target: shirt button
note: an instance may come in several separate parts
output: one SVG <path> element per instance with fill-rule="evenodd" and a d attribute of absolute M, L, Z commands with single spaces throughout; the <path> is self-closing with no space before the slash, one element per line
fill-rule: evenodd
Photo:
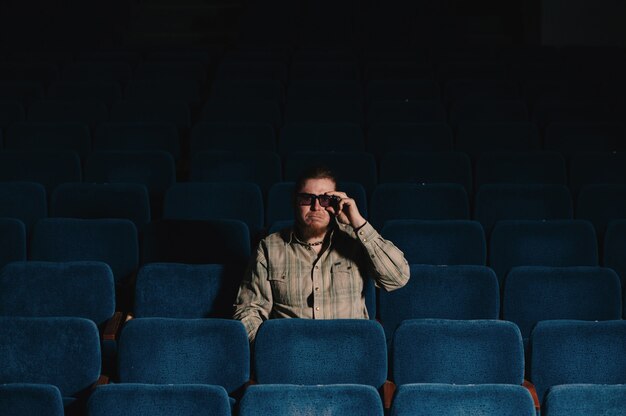
<path fill-rule="evenodd" d="M 318 311 L 321 309 L 318 307 L 316 307 L 315 310 Z"/>
<path fill-rule="evenodd" d="M 315 291 L 319 291 L 319 287 L 317 287 L 316 286 Z"/>
<path fill-rule="evenodd" d="M 315 266 L 316 271 L 318 268 L 319 270 L 319 266 Z"/>
<path fill-rule="evenodd" d="M 360 230 L 359 235 L 363 235 L 364 233 L 365 232 L 361 231 Z"/>
<path fill-rule="evenodd" d="M 367 239 L 365 238 L 364 237 L 363 242 L 367 242 Z"/>

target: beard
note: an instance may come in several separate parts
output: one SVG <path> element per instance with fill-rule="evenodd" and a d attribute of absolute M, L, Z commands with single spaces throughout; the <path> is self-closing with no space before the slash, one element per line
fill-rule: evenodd
<path fill-rule="evenodd" d="M 327 214 L 325 221 L 320 220 L 319 217 L 315 217 L 300 219 L 298 219 L 297 224 L 302 237 L 307 239 L 314 238 L 323 238 L 330 227 L 330 218 Z"/>

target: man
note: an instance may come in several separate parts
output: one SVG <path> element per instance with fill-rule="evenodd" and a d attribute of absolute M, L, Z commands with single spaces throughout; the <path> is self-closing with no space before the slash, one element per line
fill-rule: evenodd
<path fill-rule="evenodd" d="M 332 173 L 326 168 L 318 167 L 304 171 L 296 183 L 294 196 L 295 222 L 294 226 L 268 236 L 260 242 L 241 284 L 235 307 L 234 318 L 243 321 L 249 338 L 252 343 L 259 327 L 265 320 L 272 318 L 307 318 L 311 319 L 368 318 L 364 295 L 364 278 L 373 277 L 378 287 L 390 291 L 404 286 L 409 278 L 409 266 L 402 252 L 390 242 L 382 238 L 374 228 L 362 217 L 354 200 L 344 193 L 336 190 L 336 181 Z"/>

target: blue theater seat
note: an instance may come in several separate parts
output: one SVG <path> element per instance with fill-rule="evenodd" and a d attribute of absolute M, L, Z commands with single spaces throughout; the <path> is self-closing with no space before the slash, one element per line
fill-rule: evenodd
<path fill-rule="evenodd" d="M 484 153 L 493 152 L 525 152 L 536 151 L 541 148 L 540 136 L 537 128 L 533 123 L 526 121 L 510 121 L 506 122 L 471 122 L 461 123 L 458 127 L 456 136 L 455 149 L 467 153 L 473 157 L 477 157 Z"/>
<path fill-rule="evenodd" d="M 500 122 L 524 122 L 529 120 L 528 110 L 526 105 L 522 100 L 486 99 L 474 99 L 468 98 L 455 101 L 450 110 L 449 121 L 451 125 L 456 126 L 462 123 L 475 122 L 483 123 Z"/>
<path fill-rule="evenodd" d="M 24 106 L 21 102 L 16 100 L 12 100 L 0 99 L 0 128 L 3 129 L 11 125 L 12 123 L 25 121 L 26 117 Z"/>
<path fill-rule="evenodd" d="M 363 105 L 361 101 L 357 100 L 291 100 L 286 104 L 285 111 L 285 123 L 299 123 L 303 122 L 314 123 L 352 123 L 362 125 L 364 120 L 363 109 Z"/>
<path fill-rule="evenodd" d="M 33 182 L 0 182 L 0 217 L 19 219 L 26 226 L 27 230 L 31 230 L 33 226 L 39 219 L 47 217 L 48 208 L 47 199 L 45 188 L 41 184 Z"/>
<path fill-rule="evenodd" d="M 626 152 L 586 152 L 577 154 L 571 157 L 569 172 L 569 187 L 575 197 L 582 189 L 585 185 L 602 184 L 626 184 Z"/>
<path fill-rule="evenodd" d="M 621 279 L 623 288 L 626 288 L 626 258 L 623 254 L 626 247 L 626 220 L 614 220 L 608 226 L 604 237 L 603 246 L 603 266 L 612 268 L 617 272 Z"/>
<path fill-rule="evenodd" d="M 476 159 L 475 174 L 475 186 L 478 190 L 481 185 L 495 183 L 538 184 L 556 184 L 565 185 L 567 181 L 565 160 L 562 155 L 552 152 L 489 152 L 481 155 Z"/>
<path fill-rule="evenodd" d="M 60 391 L 56 386 L 48 384 L 19 383 L 0 384 L 0 401 L 3 407 L 2 412 L 6 415 L 56 416 L 64 416 L 63 402 Z"/>
<path fill-rule="evenodd" d="M 369 126 L 366 144 L 366 149 L 375 155 L 377 159 L 382 160 L 387 152 L 398 151 L 427 152 L 446 152 L 452 150 L 453 137 L 452 130 L 447 124 L 439 122 L 431 123 L 400 123 L 377 123 Z"/>
<path fill-rule="evenodd" d="M 440 123 L 446 121 L 446 115 L 445 110 L 442 104 L 438 99 L 432 100 L 375 100 L 370 102 L 366 118 L 368 127 L 379 123 Z"/>
<path fill-rule="evenodd" d="M 69 100 L 65 99 L 56 99 L 54 100 L 43 100 L 34 102 L 29 106 L 27 116 L 27 121 L 32 122 L 44 122 L 48 123 L 53 122 L 77 122 L 87 124 L 92 130 L 98 123 L 108 121 L 109 117 L 109 111 L 106 105 L 103 101 L 80 99 Z"/>
<path fill-rule="evenodd" d="M 20 123 L 15 123 L 6 130 L 5 148 L 9 150 L 75 151 L 82 158 L 92 150 L 92 144 L 90 131 L 88 124 L 77 122 L 49 122 L 44 123 L 34 122 L 24 122 Z"/>
<path fill-rule="evenodd" d="M 133 99 L 119 100 L 112 105 L 110 121 L 115 122 L 165 122 L 174 124 L 180 130 L 184 130 L 191 127 L 191 117 L 189 105 L 185 101 L 179 100 L 168 100 L 166 97 L 158 100 Z"/>
<path fill-rule="evenodd" d="M 210 95 L 212 99 L 219 100 L 245 99 L 256 100 L 268 100 L 283 103 L 285 100 L 285 92 L 283 84 L 279 81 L 269 79 L 265 80 L 259 79 L 242 80 L 218 79 L 212 84 Z"/>
<path fill-rule="evenodd" d="M 545 396 L 542 406 L 541 414 L 545 416 L 583 416 L 593 414 L 599 414 L 611 416 L 617 416 L 626 413 L 626 386 L 622 385 L 586 384 L 566 384 L 551 387 Z"/>
<path fill-rule="evenodd" d="M 588 220 L 594 225 L 600 241 L 602 241 L 608 225 L 612 221 L 626 219 L 626 183 L 624 184 L 608 184 L 588 185 L 582 188 L 578 194 L 576 210 L 576 218 Z"/>
<path fill-rule="evenodd" d="M 13 261 L 19 261 L 26 260 L 27 250 L 27 236 L 26 227 L 21 220 L 13 218 L 0 218 L 0 267 Z"/>
<path fill-rule="evenodd" d="M 227 100 L 219 99 L 211 99 L 203 106 L 200 120 L 203 121 L 217 123 L 258 123 L 269 124 L 275 129 L 279 129 L 283 121 L 283 116 L 278 102 L 273 100 L 231 99 Z"/>
<path fill-rule="evenodd" d="M 48 89 L 48 99 L 74 101 L 72 100 L 88 101 L 93 100 L 101 102 L 109 106 L 114 102 L 122 98 L 122 89 L 117 81 L 84 81 L 68 80 L 53 83 Z"/>
<path fill-rule="evenodd" d="M 98 126 L 94 132 L 93 147 L 95 151 L 165 151 L 171 153 L 176 161 L 180 156 L 180 141 L 178 132 L 175 123 L 158 122 L 115 122 L 103 123 Z"/>
<path fill-rule="evenodd" d="M 281 130 L 278 144 L 281 155 L 287 158 L 293 153 L 299 151 L 336 152 L 356 152 L 365 150 L 365 143 L 363 131 L 359 124 L 344 122 L 296 122 L 286 124 Z"/>
<path fill-rule="evenodd" d="M 193 126 L 191 133 L 191 142 L 190 146 L 192 155 L 200 151 L 240 151 L 244 149 L 251 152 L 256 151 L 277 151 L 276 136 L 272 123 L 236 122 L 218 122 L 200 121 Z"/>

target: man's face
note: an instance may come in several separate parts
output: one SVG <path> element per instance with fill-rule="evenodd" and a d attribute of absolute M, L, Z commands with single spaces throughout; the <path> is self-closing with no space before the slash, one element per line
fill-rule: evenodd
<path fill-rule="evenodd" d="M 295 212 L 296 222 L 299 226 L 307 229 L 313 232 L 325 232 L 329 225 L 330 221 L 330 213 L 323 207 L 321 206 L 317 198 L 309 205 L 299 205 L 296 201 Z M 316 195 L 321 195 L 327 192 L 336 191 L 336 186 L 333 180 L 325 179 L 310 179 L 305 182 L 303 187 L 296 192 L 301 193 L 306 193 Z"/>

